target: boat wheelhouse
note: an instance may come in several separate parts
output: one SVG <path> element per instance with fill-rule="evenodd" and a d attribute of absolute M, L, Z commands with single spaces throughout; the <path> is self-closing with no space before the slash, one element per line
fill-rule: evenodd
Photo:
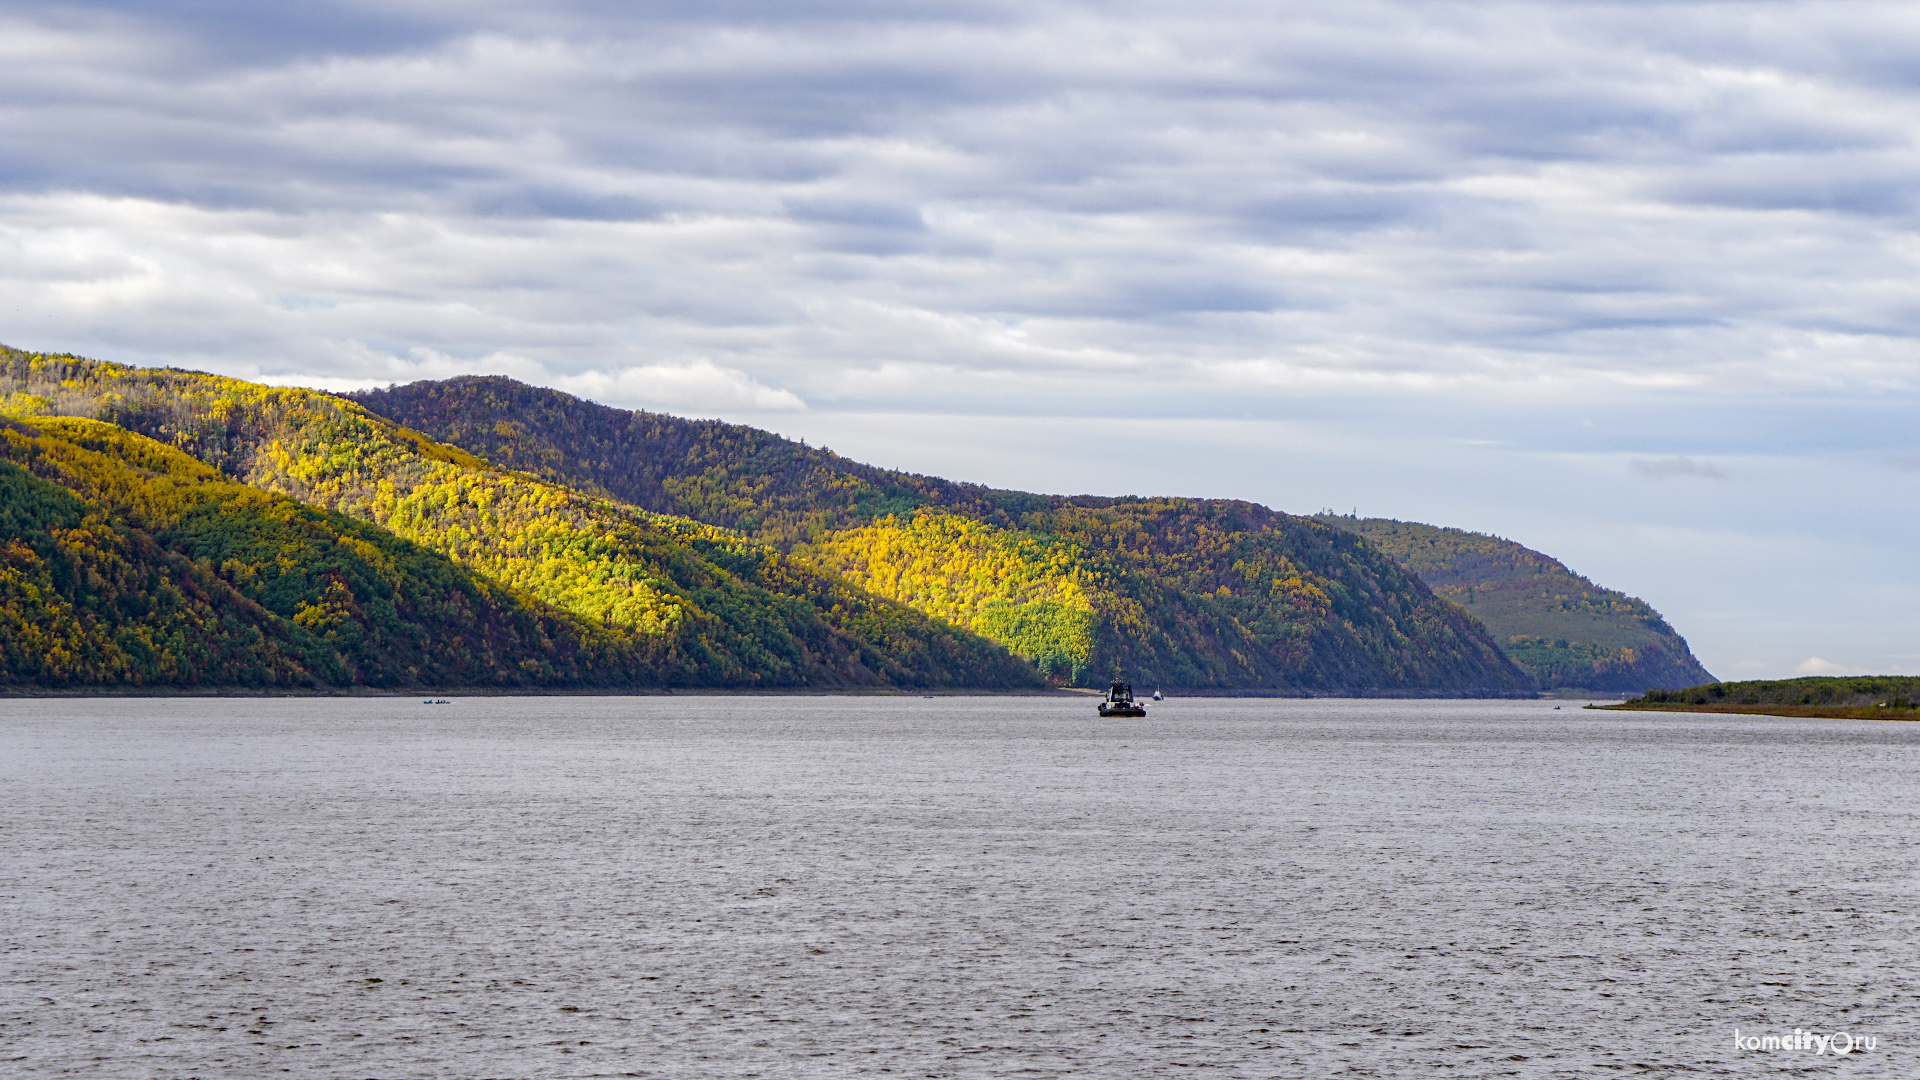
<path fill-rule="evenodd" d="M 1117 681 L 1112 683 L 1105 699 L 1098 704 L 1098 714 L 1103 717 L 1144 717 L 1146 713 L 1145 703 L 1134 698 L 1131 685 Z"/>

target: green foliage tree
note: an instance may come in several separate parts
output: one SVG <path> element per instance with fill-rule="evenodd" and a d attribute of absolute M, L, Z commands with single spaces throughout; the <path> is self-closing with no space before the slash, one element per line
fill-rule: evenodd
<path fill-rule="evenodd" d="M 880 470 L 746 427 L 615 410 L 499 379 L 465 379 L 360 394 L 362 405 L 313 391 L 268 387 L 191 372 L 131 368 L 72 357 L 0 353 L 0 395 L 16 416 L 92 416 L 175 448 L 247 486 L 363 522 L 444 557 L 479 580 L 568 618 L 580 634 L 629 643 L 647 670 L 670 684 L 736 686 L 1031 686 L 1041 668 L 1055 681 L 1097 684 L 1112 676 L 1179 689 L 1240 689 L 1304 693 L 1514 693 L 1531 685 L 1475 620 L 1369 544 L 1322 524 L 1234 501 L 1041 496 Z M 352 609 L 337 591 L 288 616 L 303 631 L 345 639 Z"/>

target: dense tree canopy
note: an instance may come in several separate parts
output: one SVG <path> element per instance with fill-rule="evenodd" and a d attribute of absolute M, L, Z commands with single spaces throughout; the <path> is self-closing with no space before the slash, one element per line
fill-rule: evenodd
<path fill-rule="evenodd" d="M 1064 497 L 994 489 L 875 468 L 749 427 L 614 409 L 498 377 L 470 377 L 360 393 L 353 397 L 380 415 L 477 455 L 563 483 L 753 536 L 838 577 L 1005 644 L 1061 681 L 1098 684 L 1112 676 L 1175 688 L 1269 689 L 1298 692 L 1515 692 L 1531 684 L 1474 620 L 1440 599 L 1401 567 L 1339 531 L 1247 503 L 1219 500 Z"/>
<path fill-rule="evenodd" d="M 339 397 L 194 373 L 6 351 L 0 354 L 0 407 L 52 461 L 52 441 L 99 458 L 47 479 L 107 538 L 195 566 L 186 576 L 218 609 L 224 589 L 261 607 L 259 660 L 257 678 L 330 682 L 815 687 L 1097 685 L 1113 677 L 1170 688 L 1318 693 L 1518 693 L 1536 685 L 1590 685 L 1598 672 L 1636 680 L 1686 648 L 1645 604 L 1595 588 L 1531 551 L 1553 588 L 1406 554 L 1341 522 L 1313 521 L 1230 500 L 1031 495 L 879 469 L 748 427 L 618 410 L 499 378 L 464 378 Z M 178 518 L 148 520 L 86 476 L 107 476 L 109 460 L 173 491 Z M 1638 625 L 1632 640 L 1567 629 L 1541 613 L 1556 606 L 1600 626 Z M 480 620 L 459 633 L 435 628 L 457 608 Z M 358 550 L 348 539 L 382 553 L 336 564 L 326 552 Z M 460 643 L 459 658 L 421 652 L 442 638 Z M 1501 626 L 1497 641 L 1469 610 Z"/>
<path fill-rule="evenodd" d="M 205 491 L 194 497 L 224 509 L 206 511 L 199 533 L 184 524 L 169 526 L 165 543 L 183 544 L 198 536 L 214 549 L 200 559 L 246 544 L 233 583 L 245 586 L 245 568 L 264 558 L 304 565 L 314 556 L 285 537 L 237 538 L 268 512 L 244 500 L 281 496 L 274 515 L 300 508 L 372 531 L 357 535 L 437 556 L 435 566 L 457 568 L 479 587 L 544 613 L 557 635 L 551 650 L 530 639 L 504 668 L 516 682 L 712 686 L 1034 686 L 1039 675 L 999 646 L 820 572 L 727 530 L 653 514 L 494 467 L 470 454 L 433 441 L 329 395 L 183 372 L 140 370 L 67 358 L 13 354 L 4 404 L 14 414 L 90 411 L 104 420 L 81 432 L 71 420 L 30 417 L 28 422 L 71 439 L 106 444 L 131 429 L 152 439 L 121 440 L 121 456 L 164 452 L 203 471 L 168 482 Z M 422 669 L 421 679 L 443 683 L 471 677 L 467 670 Z M 109 512 L 103 493 L 83 492 L 90 506 Z M 309 620 L 331 619 L 323 602 Z M 374 653 L 394 642 L 375 637 Z"/>
<path fill-rule="evenodd" d="M 183 453 L 108 424 L 76 419 L 41 419 L 0 430 L 0 506 L 9 543 L 4 571 L 6 672 L 11 682 L 46 685 L 221 686 L 275 687 L 461 685 L 515 686 L 659 680 L 644 658 L 467 572 L 443 557 L 361 522 L 230 482 Z"/>

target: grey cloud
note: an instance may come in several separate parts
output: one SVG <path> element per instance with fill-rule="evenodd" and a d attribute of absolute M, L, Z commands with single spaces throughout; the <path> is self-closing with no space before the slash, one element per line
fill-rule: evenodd
<path fill-rule="evenodd" d="M 1910 153 L 1872 155 L 1863 160 L 1841 151 L 1818 157 L 1773 155 L 1719 163 L 1717 168 L 1699 171 L 1705 175 L 1679 176 L 1656 187 L 1663 197 L 1672 201 L 1761 210 L 1805 210 L 1837 212 L 1877 218 L 1910 217 L 1916 202 L 1905 186 L 1914 177 L 1916 162 Z"/>
<path fill-rule="evenodd" d="M 1725 4 L 973 5 L 472 4 L 413 1 L 282 14 L 225 7 L 0 7 L 10 17 L 72 35 L 82 52 L 0 66 L 0 91 L 27 105 L 0 116 L 0 192 L 12 192 L 23 288 L 57 278 L 54 235 L 149 260 L 156 290 L 203 282 L 247 341 L 276 341 L 290 364 L 420 345 L 458 356 L 509 348 L 566 370 L 602 370 L 639 350 L 713 358 L 772 384 L 910 355 L 958 369 L 1037 372 L 1098 358 L 1163 387 L 1187 385 L 1194 366 L 1265 374 L 1225 398 L 1337 383 L 1612 386 L 1629 395 L 1683 386 L 1740 395 L 1759 385 L 1895 391 L 1920 377 L 1906 347 L 1920 327 L 1907 295 L 1913 159 L 1905 132 L 1914 89 L 1891 65 L 1857 76 L 1842 62 L 1850 48 L 1911 38 L 1895 5 L 1860 5 L 1844 20 L 1817 4 Z M 184 207 L 108 220 L 88 195 Z M 275 248 L 258 268 L 233 253 L 234 238 Z M 61 287 L 131 296 L 79 271 Z M 136 298 L 117 301 L 127 319 L 162 318 Z M 269 296 L 313 297 L 313 307 L 287 314 Z"/>
<path fill-rule="evenodd" d="M 809 227 L 814 243 L 844 255 L 883 257 L 928 252 L 935 244 L 918 207 L 855 199 L 795 197 L 784 202 L 787 219 L 796 224 Z"/>
<path fill-rule="evenodd" d="M 837 224 L 923 231 L 925 223 L 919 210 L 911 206 L 872 200 L 829 197 L 798 197 L 786 200 L 786 207 L 796 219 Z"/>
<path fill-rule="evenodd" d="M 1227 210 L 1223 216 L 1267 239 L 1299 242 L 1330 233 L 1348 234 L 1358 230 L 1431 224 L 1436 208 L 1431 201 L 1412 198 L 1384 187 L 1346 185 L 1332 190 L 1303 185 L 1296 191 Z"/>
<path fill-rule="evenodd" d="M 477 214 L 541 220 L 594 221 L 629 221 L 656 220 L 663 214 L 663 207 L 657 202 L 622 194 L 609 194 L 575 189 L 504 186 L 498 190 L 475 191 L 468 203 Z"/>
<path fill-rule="evenodd" d="M 62 29 L 137 36 L 148 45 L 147 62 L 191 70 L 283 63 L 305 57 L 347 54 L 386 53 L 429 46 L 443 39 L 459 25 L 396 4 L 342 3 L 319 0 L 297 4 L 260 4 L 237 0 L 195 0 L 191 2 L 153 3 L 142 0 L 96 0 L 55 4 L 13 1 L 0 3 L 0 19 L 30 20 Z"/>

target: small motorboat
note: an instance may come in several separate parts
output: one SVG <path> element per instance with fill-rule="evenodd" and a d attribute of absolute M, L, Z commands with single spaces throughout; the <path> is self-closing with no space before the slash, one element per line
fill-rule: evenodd
<path fill-rule="evenodd" d="M 1134 699 L 1131 685 L 1117 681 L 1112 683 L 1105 699 L 1098 704 L 1098 714 L 1102 717 L 1143 717 L 1147 715 L 1145 703 Z"/>

